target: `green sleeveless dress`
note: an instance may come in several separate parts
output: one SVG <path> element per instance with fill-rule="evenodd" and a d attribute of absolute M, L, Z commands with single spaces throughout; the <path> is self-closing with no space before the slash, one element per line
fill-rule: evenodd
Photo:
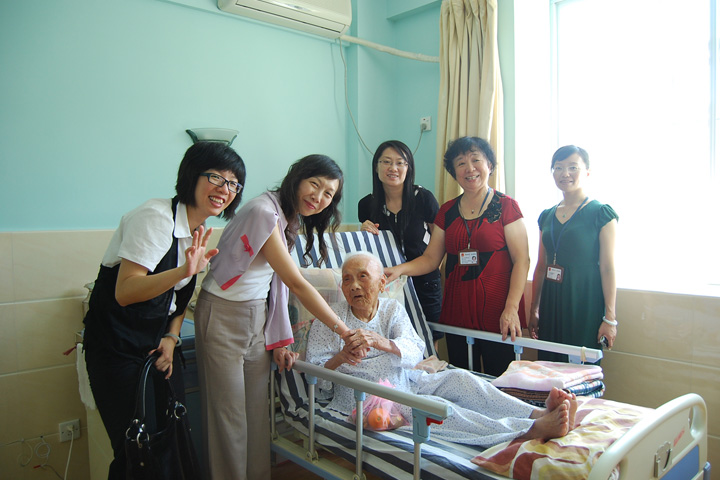
<path fill-rule="evenodd" d="M 544 279 L 539 308 L 539 339 L 548 341 L 591 348 L 599 348 L 597 341 L 597 332 L 606 311 L 599 267 L 599 232 L 609 222 L 619 217 L 611 207 L 593 200 L 580 210 L 564 225 L 555 218 L 555 207 L 542 211 L 538 221 L 546 254 L 546 264 L 552 264 L 555 252 L 557 257 L 556 263 L 565 269 L 562 284 Z M 567 355 L 539 352 L 539 360 L 567 362 Z M 557 241 L 557 253 L 554 249 Z"/>

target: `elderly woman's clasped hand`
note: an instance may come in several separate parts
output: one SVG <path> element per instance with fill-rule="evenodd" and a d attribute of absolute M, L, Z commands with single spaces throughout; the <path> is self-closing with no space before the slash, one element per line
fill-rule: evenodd
<path fill-rule="evenodd" d="M 367 352 L 366 349 L 360 349 L 355 347 L 351 347 L 351 344 L 346 343 L 341 350 L 338 355 L 341 361 L 354 366 L 359 364 L 366 355 Z"/>
<path fill-rule="evenodd" d="M 345 332 L 341 337 L 345 343 L 343 350 L 347 350 L 360 359 L 366 357 L 369 350 L 373 347 L 372 334 L 373 333 L 363 329 L 356 329 Z"/>

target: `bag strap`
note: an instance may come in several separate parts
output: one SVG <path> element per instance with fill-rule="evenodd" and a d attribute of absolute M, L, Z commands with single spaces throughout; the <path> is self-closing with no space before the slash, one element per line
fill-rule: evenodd
<path fill-rule="evenodd" d="M 148 378 L 151 375 L 155 373 L 150 370 L 153 368 L 156 361 L 160 356 L 160 352 L 157 351 L 145 358 L 145 362 L 141 370 L 136 391 L 136 399 L 134 415 L 134 419 L 140 420 L 141 423 L 144 423 L 146 416 L 146 393 Z M 177 397 L 171 382 L 165 379 L 164 383 L 168 390 L 170 403 L 173 404 L 177 402 Z"/>
<path fill-rule="evenodd" d="M 144 423 L 146 416 L 145 403 L 147 383 L 148 377 L 150 373 L 150 369 L 154 366 L 155 361 L 159 358 L 160 354 L 159 352 L 155 352 L 146 358 L 140 373 L 136 390 L 135 410 L 133 416 L 134 420 L 139 420 L 141 424 Z"/>

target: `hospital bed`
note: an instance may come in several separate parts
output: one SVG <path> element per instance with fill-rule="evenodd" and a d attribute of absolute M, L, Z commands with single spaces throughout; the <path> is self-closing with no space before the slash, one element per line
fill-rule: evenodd
<path fill-rule="evenodd" d="M 464 479 L 502 479 L 514 473 L 494 466 L 483 468 L 472 459 L 489 451 L 479 447 L 451 443 L 432 438 L 432 425 L 448 417 L 452 407 L 440 402 L 396 391 L 389 388 L 299 361 L 291 371 L 274 372 L 275 382 L 271 382 L 271 398 L 276 398 L 282 413 L 271 417 L 273 452 L 327 479 L 363 479 L 365 472 L 381 478 Z M 654 410 L 645 409 L 636 416 L 643 417 L 605 449 L 599 457 L 588 459 L 588 473 L 576 478 L 605 479 L 710 479 L 710 466 L 707 462 L 707 413 L 704 401 L 697 394 L 688 394 L 677 398 Z M 293 253 L 304 274 L 329 301 L 340 300 L 337 283 L 328 286 L 327 275 L 317 268 L 339 269 L 346 254 L 357 251 L 368 251 L 378 256 L 385 266 L 397 265 L 404 260 L 390 233 L 383 231 L 378 236 L 363 232 L 346 232 L 325 235 L 330 255 L 327 264 L 318 265 L 317 250 L 313 251 L 311 261 L 303 257 L 306 238 L 299 236 Z M 345 415 L 325 407 L 327 400 L 320 398 L 315 387 L 318 377 L 355 388 L 359 419 L 366 395 L 376 395 L 411 406 L 413 410 L 413 425 L 390 431 L 368 431 L 347 421 Z M 501 341 L 500 335 L 426 323 L 412 284 L 409 279 L 392 294 L 404 304 L 416 329 L 425 342 L 427 356 L 435 354 L 431 331 L 435 329 L 468 336 L 468 348 L 472 348 L 473 337 Z M 564 346 L 524 338 L 516 340 L 516 356 L 520 355 L 523 346 L 568 354 L 573 361 L 595 361 L 603 356 L 601 351 Z M 536 464 L 532 473 L 513 474 L 530 478 L 552 478 Z M 301 326 L 296 334 L 296 347 L 301 348 L 310 325 Z M 608 404 L 621 411 L 639 407 L 593 399 L 603 408 Z M 326 451 L 347 461 L 354 468 L 347 468 L 326 457 Z M 291 318 L 299 320 L 298 314 L 291 300 Z M 321 273 L 325 283 L 312 280 Z M 506 451 L 501 449 L 498 458 Z"/>

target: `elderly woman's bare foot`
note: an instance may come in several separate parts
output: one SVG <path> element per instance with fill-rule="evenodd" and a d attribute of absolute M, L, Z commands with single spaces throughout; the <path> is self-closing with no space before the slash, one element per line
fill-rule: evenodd
<path fill-rule="evenodd" d="M 569 409 L 569 424 L 568 422 L 569 431 L 574 429 L 575 427 L 576 414 L 578 407 L 578 402 L 575 394 L 569 394 L 573 397 L 569 401 L 570 404 Z"/>
<path fill-rule="evenodd" d="M 547 411 L 551 411 L 558 407 L 562 402 L 567 400 L 569 403 L 569 430 L 573 429 L 575 425 L 575 419 L 578 406 L 576 395 L 557 388 L 553 387 L 546 400 Z"/>
<path fill-rule="evenodd" d="M 574 397 L 574 395 L 557 388 L 553 387 L 548 396 L 545 403 L 548 411 L 552 411 L 558 406 L 565 400 L 569 400 Z"/>
<path fill-rule="evenodd" d="M 524 434 L 518 437 L 518 439 L 537 439 L 546 440 L 561 437 L 567 434 L 570 429 L 569 425 L 571 404 L 569 400 L 565 400 L 553 410 L 548 410 L 542 415 L 536 418 L 531 428 Z"/>

